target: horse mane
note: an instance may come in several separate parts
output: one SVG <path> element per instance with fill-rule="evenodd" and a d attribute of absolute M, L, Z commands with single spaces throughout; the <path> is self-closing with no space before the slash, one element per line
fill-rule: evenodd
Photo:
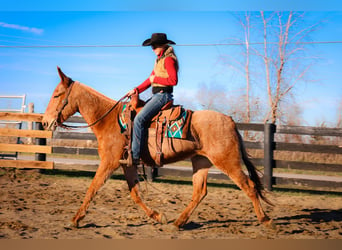
<path fill-rule="evenodd" d="M 73 83 L 77 86 L 76 90 L 75 97 L 78 101 L 78 111 L 87 122 L 88 124 L 95 125 L 99 121 L 108 116 L 112 117 L 117 115 L 119 111 L 118 111 L 117 107 L 122 105 L 114 100 L 94 89 L 84 84 L 79 82 Z"/>
<path fill-rule="evenodd" d="M 115 103 L 116 101 L 112 99 L 98 91 L 91 87 L 83 83 L 79 82 L 77 82 L 81 88 L 85 89 L 87 93 L 91 93 L 93 97 L 94 96 L 98 98 L 97 99 L 101 100 L 102 102 L 102 100 L 110 103 L 111 104 Z"/>

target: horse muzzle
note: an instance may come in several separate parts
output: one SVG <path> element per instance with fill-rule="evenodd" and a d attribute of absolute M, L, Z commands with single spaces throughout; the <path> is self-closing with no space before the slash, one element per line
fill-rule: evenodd
<path fill-rule="evenodd" d="M 42 124 L 44 129 L 50 131 L 54 131 L 56 129 L 57 125 L 57 119 L 54 119 L 50 121 L 51 122 L 45 121 L 43 119 Z"/>

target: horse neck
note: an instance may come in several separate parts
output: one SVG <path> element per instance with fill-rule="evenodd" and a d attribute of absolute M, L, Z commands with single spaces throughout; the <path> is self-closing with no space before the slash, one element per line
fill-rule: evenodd
<path fill-rule="evenodd" d="M 77 100 L 77 104 L 79 112 L 88 124 L 92 124 L 102 117 L 114 104 L 115 106 L 115 101 L 96 91 L 95 90 L 80 83 L 77 83 L 77 90 L 75 96 L 73 99 Z M 95 128 L 102 124 L 105 120 L 105 118 L 96 124 L 93 128 Z M 111 116 L 116 112 L 113 110 L 110 115 Z"/>

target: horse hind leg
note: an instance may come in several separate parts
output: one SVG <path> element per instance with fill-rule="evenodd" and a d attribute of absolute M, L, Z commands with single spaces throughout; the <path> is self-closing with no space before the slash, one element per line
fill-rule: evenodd
<path fill-rule="evenodd" d="M 159 213 L 153 210 L 147 206 L 146 205 L 141 198 L 139 192 L 139 181 L 136 167 L 124 167 L 124 172 L 127 183 L 129 188 L 130 194 L 134 202 L 137 204 L 143 209 L 147 216 L 155 220 L 160 223 L 165 224 L 167 223 L 167 219 L 165 215 L 163 213 Z"/>
<path fill-rule="evenodd" d="M 264 211 L 261 205 L 260 200 L 257 189 L 255 183 L 242 171 L 240 160 L 235 160 L 234 162 L 230 161 L 224 161 L 230 163 L 230 165 L 229 169 L 225 167 L 227 165 L 223 164 L 215 164 L 215 166 L 229 176 L 230 178 L 241 190 L 245 192 L 247 196 L 251 199 L 256 215 L 258 219 L 261 223 L 267 224 L 271 223 L 271 221 Z"/>
<path fill-rule="evenodd" d="M 192 179 L 193 185 L 193 192 L 191 201 L 181 214 L 178 219 L 173 224 L 178 228 L 183 227 L 190 217 L 193 212 L 197 207 L 202 200 L 204 199 L 207 194 L 207 178 L 209 169 L 212 165 L 210 161 L 206 157 L 200 156 L 196 156 L 191 159 L 193 167 L 193 175 Z"/>

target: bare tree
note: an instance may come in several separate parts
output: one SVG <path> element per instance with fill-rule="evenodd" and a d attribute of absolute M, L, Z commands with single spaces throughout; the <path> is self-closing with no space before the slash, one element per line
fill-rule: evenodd
<path fill-rule="evenodd" d="M 246 117 L 245 122 L 249 123 L 251 119 L 250 108 L 250 97 L 249 99 L 250 93 L 250 74 L 249 70 L 250 58 L 250 48 L 249 44 L 250 38 L 250 14 L 247 12 L 246 11 L 245 18 L 245 25 L 242 21 L 241 24 L 244 29 L 245 44 L 245 48 L 246 58 L 245 65 L 246 85 Z"/>
<path fill-rule="evenodd" d="M 239 120 L 247 123 L 251 122 L 251 118 L 252 114 L 251 107 L 252 102 L 254 102 L 251 97 L 251 77 L 250 66 L 251 48 L 250 44 L 251 26 L 251 12 L 246 12 L 242 15 L 238 15 L 236 16 L 241 27 L 243 31 L 243 37 L 240 39 L 235 38 L 241 46 L 240 47 L 242 56 L 235 56 L 227 54 L 221 57 L 221 59 L 225 65 L 229 67 L 239 74 L 245 81 L 244 96 L 231 96 L 229 99 L 231 100 L 232 104 L 235 103 L 235 105 L 231 105 L 230 110 L 234 117 Z M 241 99 L 245 100 L 243 104 L 241 101 Z"/>
<path fill-rule="evenodd" d="M 225 86 L 221 84 L 213 83 L 209 84 L 201 83 L 198 90 L 196 94 L 196 99 L 200 101 L 199 102 L 198 105 L 203 109 L 212 110 L 220 112 L 227 113 L 227 108 L 229 105 L 229 101 L 227 97 L 227 94 Z"/>
<path fill-rule="evenodd" d="M 265 66 L 266 83 L 269 106 L 269 111 L 265 118 L 264 122 L 270 121 L 275 124 L 279 118 L 282 100 L 291 92 L 297 83 L 304 80 L 312 65 L 314 57 L 305 57 L 304 53 L 306 43 L 304 42 L 315 29 L 319 23 L 307 26 L 300 24 L 304 17 L 304 13 L 286 12 L 279 12 L 273 13 L 266 19 L 265 14 L 262 10 L 261 15 L 263 26 L 263 33 L 264 37 L 263 42 L 263 52 L 262 56 Z"/>
<path fill-rule="evenodd" d="M 238 73 L 237 80 L 233 86 L 239 91 L 229 92 L 228 100 L 231 105 L 228 113 L 233 115 L 234 118 L 242 122 L 250 122 L 260 120 L 269 121 L 273 123 L 281 122 L 286 120 L 286 106 L 289 102 L 291 106 L 295 105 L 295 88 L 297 85 L 308 81 L 308 74 L 312 66 L 315 62 L 316 57 L 306 55 L 309 46 L 307 42 L 311 33 L 317 28 L 320 22 L 307 25 L 305 22 L 305 13 L 301 12 L 265 12 L 261 11 L 259 16 L 258 12 L 249 12 L 234 14 L 237 18 L 239 25 L 242 29 L 241 35 L 232 39 L 240 49 L 230 49 L 228 54 L 221 55 L 220 58 L 224 65 L 230 68 L 233 73 Z M 206 106 L 211 108 L 214 102 L 207 100 Z"/>
<path fill-rule="evenodd" d="M 280 117 L 281 119 L 281 123 L 291 126 L 297 126 L 303 124 L 303 120 L 301 118 L 302 109 L 300 104 L 290 102 L 285 105 L 281 111 Z M 291 142 L 302 143 L 303 141 L 303 137 L 302 135 L 290 134 L 281 134 L 278 136 L 283 138 L 281 139 L 286 142 Z"/>
<path fill-rule="evenodd" d="M 337 113 L 338 111 L 337 116 L 337 122 L 336 127 L 338 128 L 342 128 L 342 98 L 341 98 L 338 106 Z"/>
<path fill-rule="evenodd" d="M 268 22 L 265 17 L 263 11 L 261 11 L 261 15 L 263 23 L 263 45 L 264 43 L 263 50 L 263 56 L 262 56 L 264 63 L 265 67 L 266 81 L 268 96 L 269 104 L 272 108 L 273 105 L 273 102 L 271 92 L 271 86 L 270 71 L 268 51 L 267 44 L 268 46 L 267 37 L 267 28 Z"/>

